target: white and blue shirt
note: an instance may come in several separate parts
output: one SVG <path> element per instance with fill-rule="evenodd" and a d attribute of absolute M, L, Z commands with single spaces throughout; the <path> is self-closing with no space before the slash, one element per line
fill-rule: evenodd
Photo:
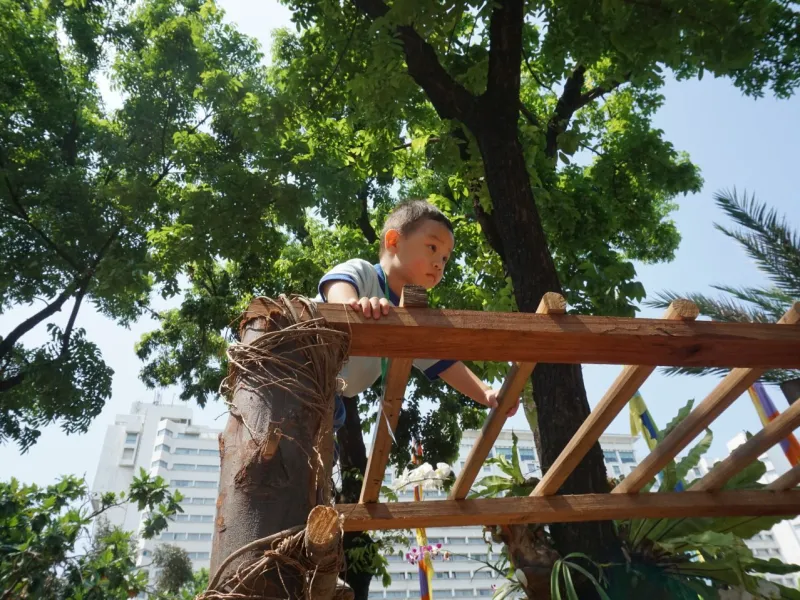
<path fill-rule="evenodd" d="M 358 297 L 387 297 L 386 290 L 391 305 L 398 306 L 400 299 L 388 286 L 384 272 L 379 264 L 373 265 L 363 259 L 352 259 L 334 267 L 319 281 L 319 292 L 315 300 L 319 302 L 326 302 L 322 289 L 324 283 L 332 281 L 346 281 L 355 287 Z M 354 397 L 369 388 L 381 375 L 381 359 L 377 357 L 351 357 L 344 365 L 339 375 L 345 382 L 343 393 L 346 397 Z M 413 364 L 431 380 L 437 380 L 440 373 L 458 361 L 426 359 L 414 359 Z"/>

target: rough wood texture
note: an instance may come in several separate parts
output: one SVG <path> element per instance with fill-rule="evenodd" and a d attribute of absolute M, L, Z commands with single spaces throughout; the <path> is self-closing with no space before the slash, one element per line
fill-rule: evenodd
<path fill-rule="evenodd" d="M 421 353 L 427 356 L 427 352 L 421 344 L 413 357 L 389 359 L 384 392 L 380 402 L 381 412 L 378 416 L 359 502 L 377 502 L 392 443 L 392 433 L 396 428 L 412 365 L 413 358 L 419 358 Z M 420 308 L 428 305 L 425 289 L 417 286 L 404 286 L 399 306 Z M 383 316 L 376 324 L 387 318 Z"/>
<path fill-rule="evenodd" d="M 543 496 L 555 494 L 613 420 L 626 405 L 634 394 L 656 368 L 651 366 L 626 366 L 615 380 L 588 417 L 583 422 L 577 432 L 547 471 L 531 494 L 533 496 Z M 687 321 L 694 320 L 699 314 L 699 308 L 692 302 L 680 299 L 672 303 L 665 312 L 663 319 Z"/>
<path fill-rule="evenodd" d="M 777 479 L 766 486 L 766 489 L 774 491 L 781 491 L 788 490 L 795 487 L 800 484 L 800 465 L 796 465 Z"/>
<path fill-rule="evenodd" d="M 560 315 L 536 315 L 525 313 L 497 313 L 428 309 L 395 309 L 379 320 L 368 319 L 346 307 L 323 303 L 318 310 L 331 327 L 352 333 L 351 356 L 386 356 L 394 358 L 415 358 L 423 348 L 426 357 L 548 363 L 619 364 L 780 368 L 800 368 L 800 330 L 771 324 L 731 323 Z M 800 314 L 800 302 L 791 310 Z"/>
<path fill-rule="evenodd" d="M 332 431 L 332 409 L 325 418 L 296 395 L 277 386 L 264 386 L 263 380 L 275 378 L 275 366 L 267 361 L 261 361 L 240 373 L 231 400 L 233 405 L 224 430 L 219 436 L 221 471 L 210 570 L 213 575 L 229 555 L 254 541 L 305 523 L 311 508 L 330 493 L 316 486 L 330 487 L 330 479 L 318 476 L 309 459 L 320 429 Z M 258 588 L 252 591 L 268 597 L 299 597 L 304 583 L 286 572 L 282 579 L 275 574 L 258 579 Z M 250 344 L 267 331 L 284 328 L 289 322 L 279 311 L 273 311 L 271 319 L 261 317 L 244 321 L 241 330 L 243 344 Z M 261 556 L 262 550 L 254 549 L 232 560 L 219 575 L 222 579 L 240 566 Z M 299 362 L 308 360 L 306 355 L 292 342 L 274 350 L 284 358 Z M 327 472 L 332 461 L 332 438 L 329 445 L 318 449 Z M 314 384 L 298 372 L 296 376 L 299 384 L 315 389 Z M 334 377 L 339 367 L 333 365 L 330 377 Z"/>
<path fill-rule="evenodd" d="M 497 408 L 491 410 L 467 458 L 465 465 L 461 470 L 449 494 L 450 500 L 466 498 L 495 441 L 507 419 L 507 413 L 523 391 L 524 387 L 537 363 L 515 363 L 509 372 L 500 390 Z M 548 292 L 543 297 L 537 310 L 537 314 L 564 314 L 566 310 L 566 300 L 559 294 Z"/>
<path fill-rule="evenodd" d="M 312 564 L 316 565 L 317 572 L 311 575 L 310 590 L 310 598 L 322 600 L 330 600 L 335 596 L 337 585 L 338 569 L 340 558 L 341 540 L 342 532 L 337 511 L 331 507 L 319 505 L 313 508 L 308 518 L 304 543 L 306 553 Z"/>
<path fill-rule="evenodd" d="M 732 370 L 700 404 L 663 440 L 659 444 L 622 482 L 613 489 L 611 493 L 634 493 L 640 490 L 671 460 L 681 451 L 751 385 L 764 373 L 766 369 L 753 369 L 737 368 Z M 800 332 L 799 327 L 785 327 L 796 325 L 800 320 L 800 302 L 796 302 L 773 328 L 777 330 Z"/>
<path fill-rule="evenodd" d="M 737 490 L 713 492 L 646 493 L 632 495 L 610 494 L 559 495 L 539 497 L 520 497 L 487 499 L 340 505 L 335 508 L 345 517 L 344 531 L 407 529 L 421 527 L 449 527 L 590 521 L 631 518 L 662 518 L 740 516 L 795 515 L 800 511 L 800 491 L 777 492 L 758 490 Z"/>
<path fill-rule="evenodd" d="M 733 450 L 727 458 L 719 463 L 699 481 L 691 486 L 692 491 L 712 491 L 721 489 L 730 479 L 789 434 L 800 425 L 800 403 L 795 403 L 773 420 L 766 424 L 763 429 L 751 438 Z"/>

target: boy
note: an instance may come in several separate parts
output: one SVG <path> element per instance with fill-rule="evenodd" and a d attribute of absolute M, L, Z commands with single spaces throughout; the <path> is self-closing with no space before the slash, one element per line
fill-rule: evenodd
<path fill-rule="evenodd" d="M 389 312 L 389 307 L 398 305 L 403 285 L 412 284 L 431 289 L 440 282 L 454 246 L 453 228 L 448 218 L 434 206 L 423 200 L 411 200 L 400 204 L 388 215 L 381 234 L 379 263 L 374 265 L 360 259 L 353 259 L 336 266 L 320 280 L 318 301 L 346 304 L 369 318 L 378 319 Z M 461 393 L 490 408 L 497 407 L 498 391 L 486 385 L 460 361 L 416 359 L 413 364 L 432 380 L 439 378 Z M 381 359 L 373 357 L 352 357 L 345 364 L 340 375 L 346 384 L 342 394 L 348 398 L 356 396 L 371 386 L 381 376 Z M 334 434 L 344 425 L 345 409 L 341 396 L 336 395 L 334 417 Z M 519 403 L 519 399 L 508 415 L 516 414 Z"/>

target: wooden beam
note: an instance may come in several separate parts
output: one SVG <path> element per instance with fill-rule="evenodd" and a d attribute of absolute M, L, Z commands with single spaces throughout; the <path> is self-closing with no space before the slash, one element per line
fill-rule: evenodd
<path fill-rule="evenodd" d="M 800 483 L 800 464 L 795 466 L 775 480 L 766 486 L 766 490 L 779 491 L 783 491 L 791 489 L 799 485 Z"/>
<path fill-rule="evenodd" d="M 497 408 L 491 410 L 456 480 L 449 495 L 450 500 L 464 499 L 469 492 L 495 441 L 507 419 L 507 413 L 519 397 L 534 368 L 536 363 L 515 363 L 509 372 L 500 390 Z M 566 300 L 559 294 L 548 292 L 543 297 L 537 309 L 537 314 L 566 314 Z"/>
<path fill-rule="evenodd" d="M 622 481 L 613 489 L 611 493 L 634 493 L 639 491 L 702 431 L 752 385 L 766 370 L 759 368 L 748 369 L 738 368 L 732 370 L 692 412 Z M 782 327 L 782 325 L 796 325 L 800 320 L 800 301 L 784 315 L 775 327 L 783 330 L 800 331 L 798 327 Z"/>
<path fill-rule="evenodd" d="M 796 402 L 773 420 L 766 424 L 763 429 L 751 438 L 733 450 L 727 458 L 719 463 L 699 481 L 690 486 L 692 491 L 713 491 L 721 489 L 734 476 L 754 461 L 765 452 L 793 432 L 800 424 L 800 403 Z"/>
<path fill-rule="evenodd" d="M 435 501 L 337 505 L 336 508 L 344 518 L 344 531 L 407 529 L 427 527 L 452 527 L 588 521 L 639 518 L 672 518 L 693 517 L 797 515 L 800 510 L 800 491 L 775 492 L 760 490 L 728 490 L 710 493 L 692 492 L 651 493 L 630 495 L 592 494 Z"/>
<path fill-rule="evenodd" d="M 674 321 L 669 320 L 519 313 L 498 313 L 426 309 L 398 308 L 379 320 L 368 319 L 346 306 L 320 303 L 318 310 L 331 327 L 351 333 L 350 356 L 387 356 L 391 358 L 436 358 L 528 362 L 660 365 L 669 366 L 706 366 L 772 368 L 800 368 L 800 330 L 771 324 Z M 261 304 L 257 298 L 251 305 L 252 310 L 261 315 Z M 800 313 L 800 301 L 792 310 Z"/>
<path fill-rule="evenodd" d="M 392 443 L 393 433 L 396 428 L 413 361 L 413 358 L 392 358 L 388 363 L 383 394 L 379 404 L 380 409 L 373 435 L 373 440 L 360 495 L 360 503 L 373 503 L 378 500 Z M 423 287 L 407 285 L 403 287 L 400 303 L 403 307 L 413 306 L 418 307 L 427 306 L 427 295 Z M 382 315 L 381 319 L 388 318 Z"/>
<path fill-rule="evenodd" d="M 556 493 L 614 419 L 655 369 L 653 366 L 626 366 L 619 375 L 547 471 L 531 494 L 533 496 L 544 496 Z M 663 318 L 669 320 L 692 321 L 699 315 L 699 308 L 691 301 L 679 299 L 671 303 Z"/>

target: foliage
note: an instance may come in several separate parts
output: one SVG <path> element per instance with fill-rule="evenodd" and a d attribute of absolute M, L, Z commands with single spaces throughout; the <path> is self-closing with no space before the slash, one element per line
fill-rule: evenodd
<path fill-rule="evenodd" d="M 156 591 L 161 594 L 178 594 L 183 587 L 194 580 L 193 575 L 192 563 L 187 552 L 180 547 L 167 544 L 160 544 L 153 553 L 152 565 L 160 570 L 155 583 Z"/>
<path fill-rule="evenodd" d="M 504 475 L 490 475 L 482 478 L 474 484 L 476 488 L 483 488 L 470 493 L 470 498 L 495 497 L 529 496 L 540 480 L 533 478 L 527 478 L 523 475 L 518 450 L 518 437 L 512 432 L 512 444 L 511 461 L 501 454 L 487 460 L 485 464 L 497 466 Z"/>
<path fill-rule="evenodd" d="M 788 221 L 765 203 L 758 202 L 754 195 L 741 197 L 734 191 L 715 194 L 715 202 L 739 228 L 735 229 L 717 224 L 716 229 L 736 241 L 756 263 L 758 267 L 772 282 L 772 287 L 747 287 L 737 288 L 720 284 L 710 286 L 726 295 L 719 297 L 713 297 L 698 293 L 682 294 L 671 291 L 663 291 L 646 304 L 655 307 L 665 307 L 673 300 L 679 297 L 688 298 L 697 304 L 702 314 L 719 321 L 730 322 L 751 322 L 772 323 L 778 321 L 800 295 L 800 234 Z M 764 375 L 763 380 L 777 382 L 800 377 L 800 372 L 795 370 L 773 370 Z M 671 374 L 685 373 L 695 375 L 710 373 L 725 373 L 728 369 L 710 368 L 669 368 L 665 371 Z"/>
<path fill-rule="evenodd" d="M 56 421 L 69 433 L 85 431 L 110 394 L 112 374 L 95 345 L 76 324 L 81 306 L 87 302 L 118 324 L 127 325 L 148 311 L 153 290 L 170 297 L 179 291 L 179 277 L 187 261 L 259 249 L 267 253 L 283 241 L 275 225 L 296 222 L 304 204 L 295 187 L 275 178 L 272 161 L 282 162 L 257 132 L 269 129 L 263 109 L 269 94 L 256 45 L 225 22 L 214 4 L 197 0 L 98 1 L 1 0 L 0 19 L 5 25 L 0 32 L 0 195 L 0 311 L 27 305 L 31 312 L 0 339 L 0 441 L 15 440 L 24 450 L 37 440 L 41 426 Z M 26 342 L 35 327 L 46 323 L 51 339 L 39 347 Z M 107 106 L 99 93 L 101 80 L 111 81 L 117 101 Z M 53 321 L 58 311 L 70 309 L 62 324 Z"/>
<path fill-rule="evenodd" d="M 152 478 L 143 470 L 134 480 L 128 493 L 107 493 L 90 499 L 85 481 L 71 476 L 61 479 L 58 483 L 42 488 L 35 485 L 23 485 L 14 478 L 9 482 L 0 482 L 0 586 L 9 598 L 52 598 L 58 600 L 100 600 L 125 599 L 146 589 L 146 574 L 136 568 L 136 542 L 130 533 L 100 523 L 96 525 L 95 534 L 91 539 L 88 530 L 94 519 L 100 519 L 110 510 L 130 502 L 149 513 L 140 532 L 143 538 L 150 539 L 166 528 L 168 519 L 180 511 L 180 493 L 170 493 L 164 480 L 159 477 Z M 89 545 L 84 553 L 78 551 Z"/>

